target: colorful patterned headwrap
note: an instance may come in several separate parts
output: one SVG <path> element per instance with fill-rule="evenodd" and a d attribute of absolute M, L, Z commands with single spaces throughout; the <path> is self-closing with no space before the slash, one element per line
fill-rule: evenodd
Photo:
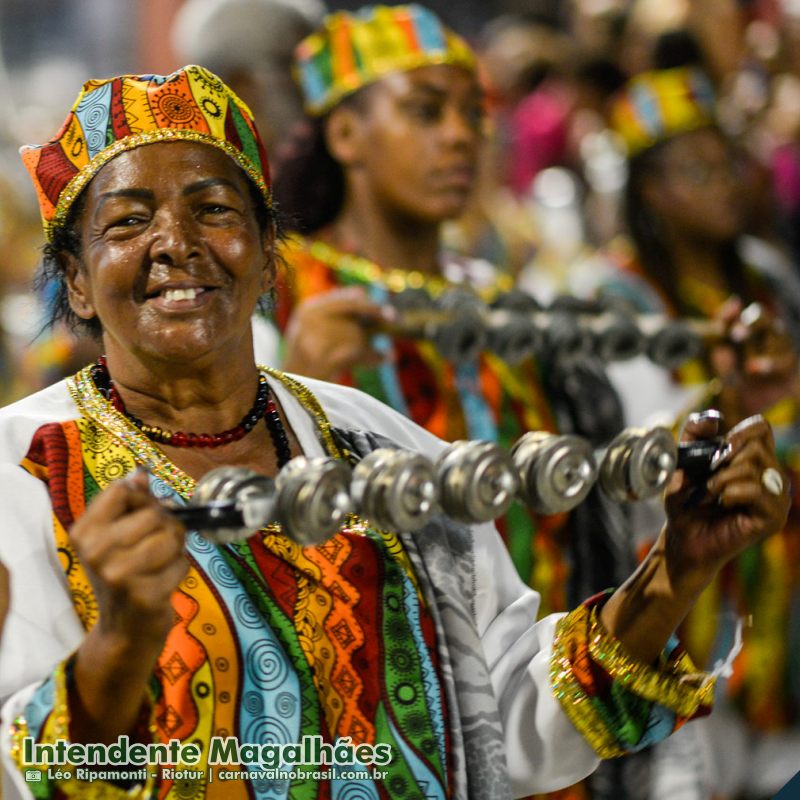
<path fill-rule="evenodd" d="M 306 110 L 310 115 L 323 115 L 346 96 L 392 72 L 403 72 L 430 65 L 446 64 L 460 66 L 472 71 L 476 69 L 475 55 L 462 38 L 444 26 L 434 13 L 418 4 L 397 6 L 368 6 L 354 13 L 336 12 L 326 17 L 321 28 L 302 41 L 295 50 L 295 71 L 304 94 Z"/>
<path fill-rule="evenodd" d="M 40 146 L 23 146 L 19 153 L 35 184 L 46 236 L 51 240 L 53 230 L 63 223 L 76 198 L 102 166 L 122 152 L 155 142 L 172 141 L 202 142 L 221 149 L 234 159 L 256 185 L 268 206 L 272 204 L 267 156 L 249 109 L 218 77 L 202 67 L 189 65 L 169 75 L 129 75 L 89 81 L 85 84 L 63 126 L 52 140 Z"/>
<path fill-rule="evenodd" d="M 633 156 L 669 137 L 715 123 L 715 98 L 713 88 L 707 76 L 697 68 L 681 67 L 673 69 L 645 72 L 632 79 L 616 98 L 612 107 L 611 118 L 612 127 L 620 134 L 627 146 L 629 155 Z"/>

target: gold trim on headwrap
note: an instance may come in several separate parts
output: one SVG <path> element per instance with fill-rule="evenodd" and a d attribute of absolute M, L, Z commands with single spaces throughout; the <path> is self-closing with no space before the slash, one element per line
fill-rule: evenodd
<path fill-rule="evenodd" d="M 36 187 L 45 233 L 50 241 L 54 229 L 64 223 L 75 200 L 94 176 L 109 160 L 126 151 L 155 142 L 174 141 L 202 142 L 217 148 L 231 156 L 255 184 L 268 207 L 272 202 L 267 156 L 249 109 L 216 75 L 201 67 L 191 64 L 169 75 L 128 75 L 86 82 L 63 126 L 53 139 L 41 146 L 25 146 L 19 151 Z"/>
<path fill-rule="evenodd" d="M 473 71 L 477 68 L 474 53 L 463 39 L 444 25 L 434 13 L 418 4 L 397 6 L 370 6 L 353 13 L 339 11 L 326 17 L 321 28 L 302 41 L 295 50 L 295 73 L 304 95 L 306 112 L 316 116 L 326 113 L 346 96 L 392 72 L 402 72 L 432 65 L 454 65 Z"/>

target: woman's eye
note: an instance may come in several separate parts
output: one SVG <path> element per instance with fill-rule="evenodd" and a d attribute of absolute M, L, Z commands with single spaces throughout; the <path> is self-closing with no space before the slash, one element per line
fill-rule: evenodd
<path fill-rule="evenodd" d="M 433 103 L 413 103 L 408 106 L 409 113 L 414 117 L 425 122 L 431 122 L 436 121 L 439 117 L 441 112 L 440 105 Z"/>
<path fill-rule="evenodd" d="M 475 129 L 481 129 L 485 121 L 485 110 L 483 104 L 474 104 L 466 107 L 462 112 L 465 119 L 470 126 Z"/>
<path fill-rule="evenodd" d="M 141 224 L 145 221 L 143 217 L 139 215 L 125 215 L 112 220 L 108 225 L 108 229 L 119 228 L 129 228 Z"/>
<path fill-rule="evenodd" d="M 236 209 L 228 205 L 220 203 L 210 203 L 202 206 L 200 209 L 200 215 L 202 216 L 217 217 L 236 213 Z"/>

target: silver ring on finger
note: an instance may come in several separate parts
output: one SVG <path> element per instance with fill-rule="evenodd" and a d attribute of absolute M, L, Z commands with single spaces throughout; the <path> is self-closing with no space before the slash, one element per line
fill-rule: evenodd
<path fill-rule="evenodd" d="M 767 492 L 775 496 L 779 496 L 783 493 L 784 487 L 784 481 L 779 471 L 773 467 L 769 467 L 762 472 L 761 479 L 761 483 Z"/>

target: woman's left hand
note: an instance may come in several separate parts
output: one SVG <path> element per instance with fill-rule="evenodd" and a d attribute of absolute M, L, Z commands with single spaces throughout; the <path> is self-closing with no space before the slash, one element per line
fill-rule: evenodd
<path fill-rule="evenodd" d="M 703 485 L 692 483 L 682 471 L 676 472 L 666 492 L 665 503 L 667 521 L 657 541 L 637 570 L 610 598 L 601 611 L 601 622 L 612 635 L 619 639 L 630 654 L 644 663 L 652 663 L 705 587 L 711 582 L 721 567 L 749 546 L 778 531 L 784 526 L 790 505 L 788 483 L 777 462 L 771 429 L 763 418 L 756 416 L 740 422 L 725 437 L 731 448 L 720 459 L 709 480 Z M 692 415 L 685 425 L 682 438 L 686 441 L 709 439 L 718 436 L 721 423 L 719 414 Z"/>
<path fill-rule="evenodd" d="M 704 584 L 727 562 L 749 546 L 778 531 L 785 524 L 790 505 L 789 482 L 777 461 L 771 428 L 762 416 L 754 416 L 740 422 L 725 436 L 726 450 L 704 486 L 693 485 L 681 471 L 674 476 L 666 495 L 667 524 L 664 533 L 664 551 L 671 577 L 678 583 L 697 581 Z M 683 441 L 713 438 L 719 433 L 721 418 L 713 413 L 693 415 L 684 426 Z"/>

